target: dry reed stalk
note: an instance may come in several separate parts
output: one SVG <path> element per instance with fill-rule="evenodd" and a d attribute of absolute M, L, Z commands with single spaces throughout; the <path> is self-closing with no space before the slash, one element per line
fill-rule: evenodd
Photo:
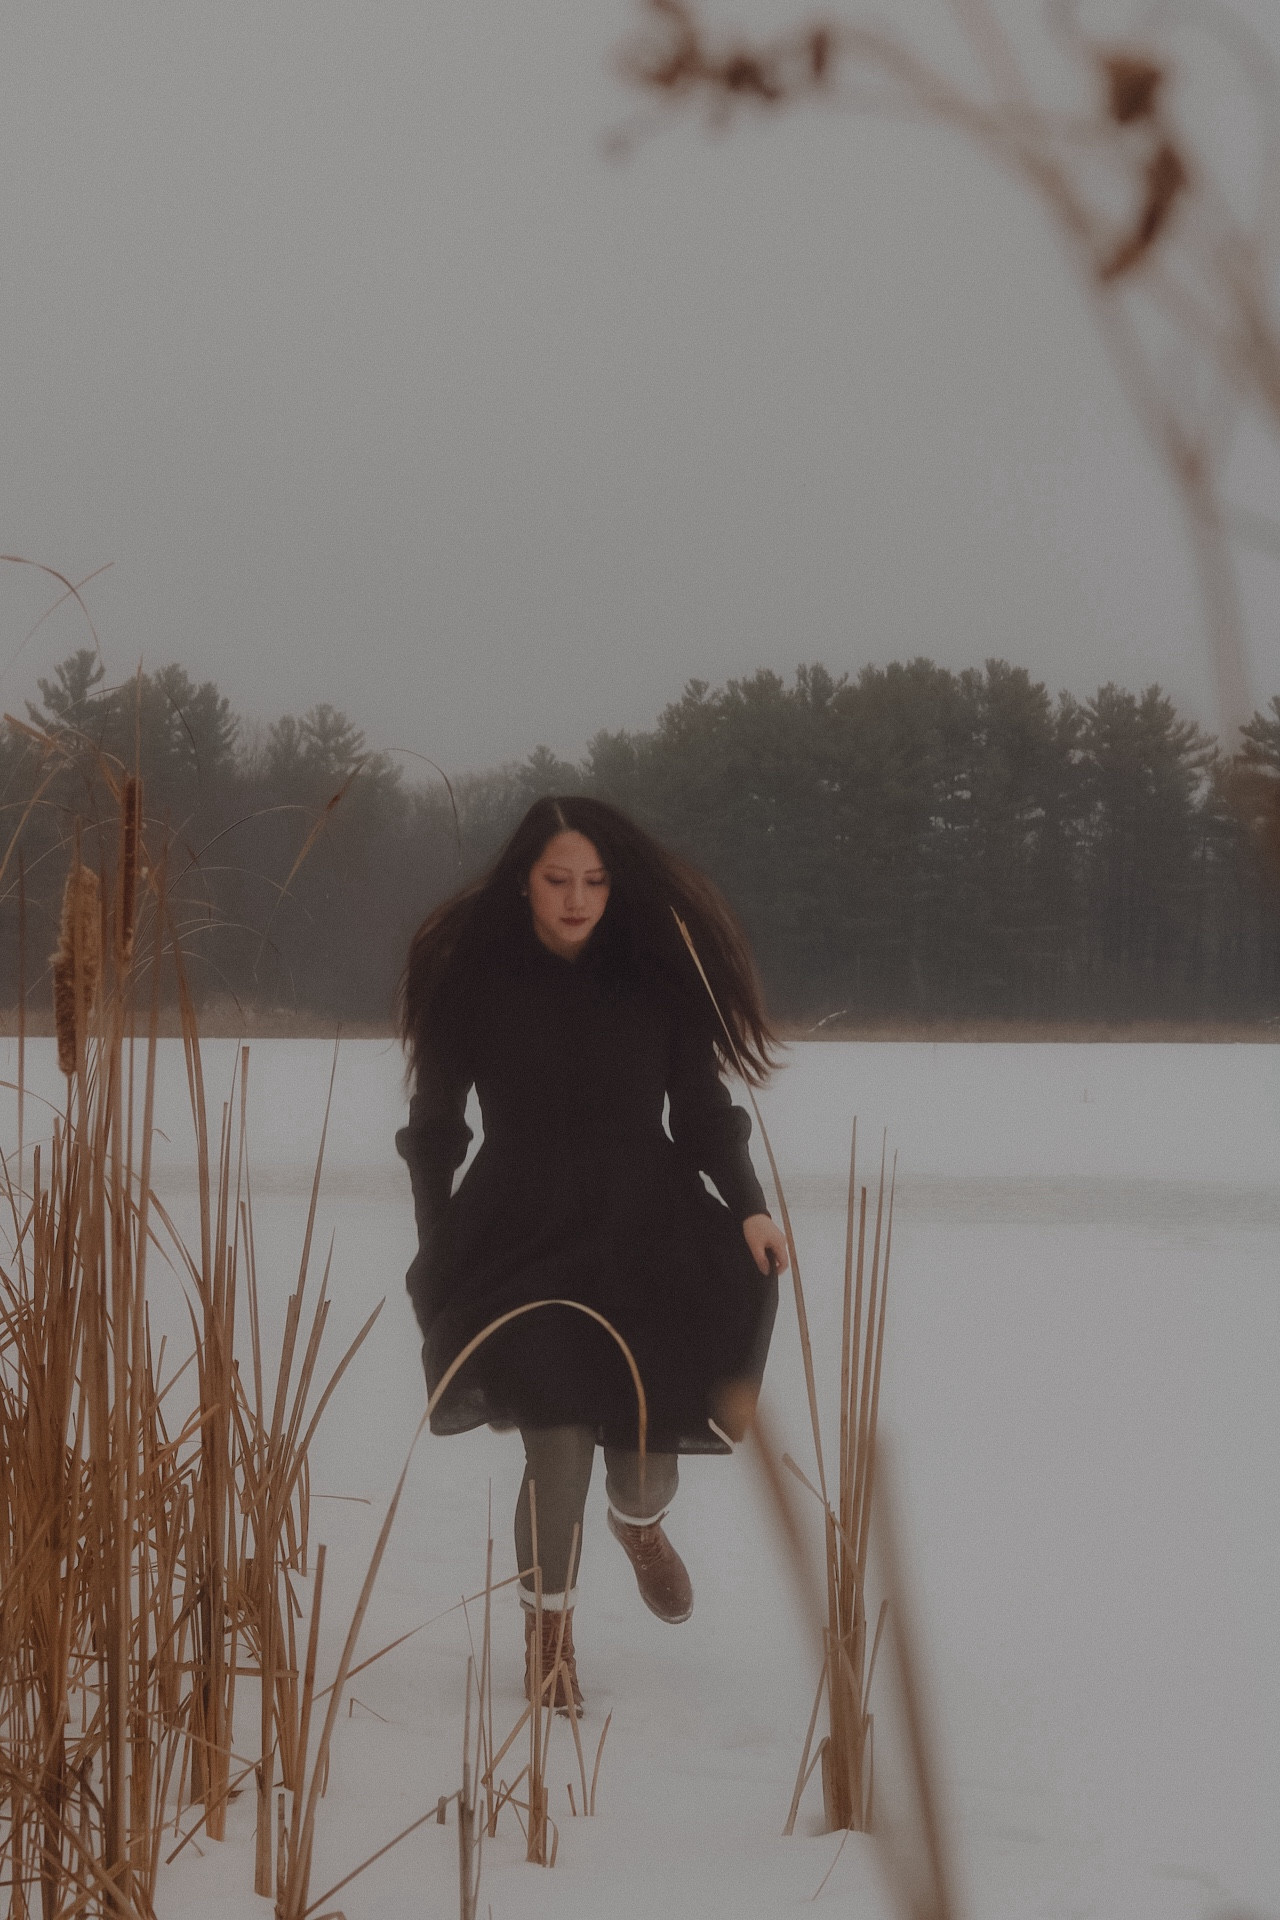
<path fill-rule="evenodd" d="M 311 1408 L 328 1288 L 304 1334 L 296 1299 L 293 1335 L 304 1335 L 300 1367 L 288 1349 L 283 1381 L 265 1383 L 260 1347 L 245 1134 L 248 1056 L 241 1056 L 238 1091 L 225 1106 L 216 1163 L 210 1155 L 198 1026 L 165 900 L 164 864 L 143 856 L 140 786 L 125 778 L 111 885 L 73 856 L 54 971 L 68 1096 L 49 1143 L 26 1154 L 24 1046 L 19 1047 L 19 1154 L 0 1160 L 12 1234 L 0 1267 L 0 1866 L 12 1913 L 145 1920 L 151 1913 L 166 1817 L 179 1819 L 188 1789 L 204 1802 L 199 1826 L 217 1836 L 235 1783 L 229 1771 L 239 1641 L 255 1627 L 245 1544 L 261 1544 L 279 1617 L 279 1578 L 300 1568 L 308 1534 L 307 1450 L 325 1406 L 371 1319 Z M 198 1249 L 188 1248 L 150 1185 L 161 974 L 167 962 L 176 966 L 201 1206 Z M 157 1243 L 192 1284 L 194 1353 L 164 1385 L 147 1318 L 147 1253 Z M 274 1720 L 268 1746 L 306 1747 L 314 1669 L 298 1688 L 271 1688 Z M 256 1392 L 243 1391 L 235 1362 L 237 1278 L 247 1266 L 251 1276 Z M 139 1036 L 133 962 L 140 904 L 150 914 L 151 1003 Z M 164 1403 L 186 1373 L 195 1400 L 172 1431 Z M 314 1188 L 299 1296 L 316 1216 Z M 262 1409 L 272 1399 L 279 1415 L 273 1432 Z M 271 1500 L 261 1476 L 279 1475 Z M 297 1603 L 287 1592 L 290 1637 Z"/>
<path fill-rule="evenodd" d="M 478 1665 L 473 1651 L 467 1662 L 461 1781 L 458 1796 L 459 1904 L 460 1920 L 477 1920 L 484 1839 L 497 1831 L 491 1768 L 486 1763 L 493 1746 L 493 1716 L 491 1659 L 491 1630 L 493 1546 L 491 1490 L 490 1493 L 481 1651 Z M 473 1684 L 476 1709 L 476 1738 L 473 1752 L 471 1733 L 471 1716 Z M 462 1606 L 470 1638 L 470 1620 L 465 1599 Z M 481 1818 L 480 1792 L 485 1796 L 484 1814 Z"/>
<path fill-rule="evenodd" d="M 157 1206 L 195 1290 L 200 1313 L 191 1312 L 200 1372 L 202 1475 L 194 1515 L 190 1605 L 199 1626 L 198 1682 L 193 1686 L 192 1794 L 206 1804 L 203 1824 L 213 1837 L 221 1837 L 230 1790 L 230 1742 L 239 1638 L 256 1661 L 260 1685 L 261 1747 L 255 1769 L 258 1807 L 254 1890 L 269 1896 L 280 1875 L 273 1863 L 275 1762 L 280 1759 L 284 1786 L 296 1793 L 301 1711 L 294 1627 L 299 1605 L 292 1581 L 307 1534 L 308 1450 L 331 1397 L 382 1308 L 375 1307 L 310 1407 L 328 1311 L 331 1252 L 305 1335 L 303 1313 L 329 1115 L 327 1104 L 313 1178 L 297 1288 L 290 1297 L 273 1388 L 264 1375 L 246 1132 L 249 1052 L 241 1048 L 237 1090 L 223 1111 L 216 1179 L 210 1174 L 198 1022 L 180 966 L 179 999 L 190 1098 L 196 1119 L 200 1212 L 200 1255 L 185 1249 L 158 1201 Z M 246 1388 L 234 1357 L 238 1280 L 243 1268 L 251 1336 L 252 1388 Z"/>
<path fill-rule="evenodd" d="M 917 1633 L 912 1615 L 889 1463 L 882 1460 L 872 1504 L 878 1551 L 882 1567 L 902 1719 L 906 1734 L 911 1799 L 902 1822 L 880 1821 L 876 1830 L 890 1883 L 903 1920 L 958 1920 L 960 1908 L 956 1874 L 943 1814 L 938 1759 Z"/>
<path fill-rule="evenodd" d="M 868 1516 L 869 1540 L 878 1555 L 885 1595 L 881 1615 L 893 1653 L 898 1710 L 906 1737 L 907 1801 L 888 1819 L 883 1804 L 870 1830 L 881 1854 L 894 1906 L 901 1920 L 957 1920 L 960 1912 L 955 1871 L 942 1810 L 938 1757 L 917 1639 L 912 1622 L 895 1508 L 891 1496 L 885 1446 L 881 1443 Z M 809 1560 L 792 1482 L 800 1475 L 784 1471 L 788 1459 L 778 1451 L 767 1415 L 758 1404 L 752 1412 L 749 1434 L 769 1507 L 783 1539 L 816 1647 L 826 1641 L 823 1580 Z"/>
<path fill-rule="evenodd" d="M 391 1534 L 414 1455 L 436 1407 L 464 1365 L 498 1329 L 524 1314 L 548 1306 L 564 1306 L 585 1314 L 608 1332 L 624 1356 L 636 1390 L 639 1445 L 642 1456 L 647 1432 L 647 1402 L 637 1364 L 625 1340 L 604 1316 L 578 1302 L 558 1298 L 527 1303 L 495 1318 L 464 1346 L 436 1385 L 414 1433 L 380 1528 L 348 1629 L 334 1679 L 323 1692 L 328 1694 L 328 1709 L 313 1753 L 299 1755 L 294 1805 L 301 1810 L 296 1845 L 290 1842 L 287 1893 L 278 1910 L 278 1920 L 304 1920 L 375 1860 L 432 1816 L 429 1812 L 351 1872 L 316 1903 L 308 1899 L 318 1801 L 327 1773 L 332 1740 L 344 1691 L 355 1669 L 355 1650 Z M 487 1709 L 489 1762 L 485 1772 L 486 1794 L 490 1791 L 496 1767 L 527 1721 L 536 1717 L 530 1704 L 501 1748 L 493 1752 L 491 1704 Z M 492 1820 L 515 1791 L 500 1785 L 496 1788 Z M 546 1820 L 553 1839 L 547 1864 L 554 1864 L 559 1839 L 553 1822 Z M 537 1735 L 545 1752 L 545 1734 Z"/>
<path fill-rule="evenodd" d="M 538 1534 L 536 1485 L 531 1482 L 529 1491 L 531 1532 L 534 1567 L 535 1630 L 532 1638 L 529 1693 L 529 1725 L 530 1733 L 527 1798 L 526 1857 L 530 1863 L 546 1866 L 548 1834 L 544 1725 L 542 1707 L 545 1682 L 543 1671 L 543 1593 Z M 551 1679 L 553 1699 L 555 1674 Z"/>
<path fill-rule="evenodd" d="M 856 1126 L 855 1122 L 849 1175 L 842 1327 L 838 1506 L 824 1505 L 828 1600 L 825 1675 L 830 1725 L 821 1760 L 825 1810 L 830 1828 L 868 1829 L 872 1823 L 871 1715 L 868 1700 L 883 1606 L 875 1640 L 868 1646 L 865 1592 L 870 1515 L 874 1496 L 879 1399 L 893 1214 L 893 1184 L 886 1203 L 884 1154 L 881 1159 L 873 1247 L 864 1321 L 863 1291 L 866 1257 L 867 1189 L 860 1189 L 854 1274 L 856 1166 Z M 800 1779 L 805 1775 L 807 1751 L 801 1762 Z"/>
<path fill-rule="evenodd" d="M 43 1909 L 51 1915 L 68 1896 L 121 1913 L 149 1903 L 154 1879 L 155 1796 L 172 1771 L 176 1735 L 156 1707 L 173 1689 L 175 1650 L 162 1625 L 164 1503 L 173 1475 L 160 1424 L 143 1301 L 147 1232 L 132 1170 L 133 1128 L 123 1115 L 126 979 L 115 971 L 100 1002 L 102 887 L 80 860 L 78 842 L 66 890 L 55 976 L 62 980 L 61 1066 L 70 1054 L 67 1106 L 50 1142 L 48 1183 L 36 1149 L 26 1212 L 16 1200 L 12 1270 L 3 1277 L 10 1310 L 1 1334 L 0 1424 L 8 1505 L 0 1578 L 7 1614 L 0 1637 L 0 1704 L 6 1748 L 21 1782 L 6 1835 L 18 1905 L 25 1905 L 24 1884 L 37 1869 Z M 86 1856 L 99 1863 L 98 1877 L 85 1875 Z"/>
<path fill-rule="evenodd" d="M 605 1743 L 612 1719 L 612 1709 L 604 1721 L 597 1748 L 590 1786 L 587 1809 L 589 1815 L 594 1816 L 596 1809 L 596 1798 L 600 1769 Z"/>
<path fill-rule="evenodd" d="M 120 811 L 120 827 L 121 849 L 119 858 L 118 901 L 116 928 L 118 964 L 122 970 L 132 962 L 136 921 L 142 815 L 142 782 L 136 774 L 128 774 L 123 781 Z"/>
<path fill-rule="evenodd" d="M 536 1486 L 531 1483 L 529 1495 L 534 1564 L 534 1620 L 529 1715 L 530 1740 L 527 1773 L 527 1798 L 526 1859 L 541 1866 L 554 1865 L 559 1834 L 549 1814 L 548 1770 L 551 1735 L 557 1713 L 557 1702 L 562 1688 L 569 1694 L 563 1651 L 568 1612 L 561 1609 L 551 1670 L 543 1671 L 543 1587 L 538 1542 Z M 576 1568 L 581 1531 L 576 1523 L 570 1541 L 569 1568 Z M 566 1714 L 574 1732 L 580 1767 L 582 1760 L 576 1717 L 571 1701 Z"/>
<path fill-rule="evenodd" d="M 233 1116 L 230 1107 L 224 1108 L 215 1197 L 211 1190 L 202 1063 L 194 1011 L 179 961 L 178 981 L 189 1096 L 197 1125 L 202 1262 L 190 1268 L 201 1310 L 198 1324 L 193 1320 L 201 1409 L 200 1456 L 188 1571 L 197 1631 L 197 1669 L 193 1684 L 194 1742 L 192 1754 L 193 1796 L 205 1802 L 205 1830 L 216 1840 L 223 1838 L 230 1772 L 236 1669 L 227 1649 L 236 1611 L 237 1549 L 231 1421 L 233 1393 L 237 1246 L 226 1239 Z"/>
<path fill-rule="evenodd" d="M 477 1772 L 483 1780 L 486 1799 L 486 1816 L 484 1832 L 492 1837 L 496 1829 L 496 1812 L 494 1807 L 491 1768 L 486 1764 L 494 1749 L 492 1659 L 493 1534 L 492 1525 L 492 1491 L 490 1487 L 484 1601 L 482 1654 L 480 1675 L 479 1739 L 480 1745 L 477 1757 Z M 478 1841 L 476 1873 L 477 1900 L 480 1863 Z"/>
<path fill-rule="evenodd" d="M 417 1427 L 378 1534 L 338 1664 L 337 1674 L 328 1691 L 329 1705 L 309 1767 L 306 1754 L 299 1754 L 295 1806 L 301 1809 L 296 1847 L 291 1849 L 286 1897 L 279 1910 L 278 1920 L 303 1920 L 310 1911 L 308 1896 L 318 1800 L 327 1773 L 329 1754 L 342 1695 L 352 1667 L 355 1649 L 390 1536 L 416 1446 L 429 1420 L 430 1406 Z"/>
<path fill-rule="evenodd" d="M 492 1720 L 492 1687 L 489 1663 L 491 1582 L 487 1581 L 483 1672 L 486 1681 L 479 1690 L 480 1724 L 475 1767 L 476 1791 L 484 1789 L 487 1815 L 482 1831 L 495 1837 L 501 1807 L 523 1808 L 527 1859 L 534 1864 L 553 1866 L 558 1854 L 559 1831 L 549 1814 L 548 1761 L 551 1728 L 557 1712 L 556 1702 L 565 1666 L 562 1652 L 567 1620 L 562 1614 L 551 1669 L 544 1671 L 542 1657 L 542 1577 L 537 1545 L 536 1487 L 530 1487 L 530 1513 L 534 1544 L 535 1624 L 531 1653 L 529 1700 L 500 1746 L 495 1747 Z M 583 1751 L 576 1716 L 570 1712 L 568 1717 L 578 1765 L 584 1812 L 592 1812 L 605 1739 L 611 1718 L 607 1718 L 596 1753 L 593 1779 L 588 1789 Z M 529 1757 L 514 1781 L 499 1780 L 497 1768 L 527 1725 L 529 1729 Z M 571 1539 L 570 1564 L 576 1565 L 580 1535 L 576 1525 Z M 521 1783 L 526 1783 L 523 1801 L 516 1796 Z M 488 1564 L 491 1569 L 492 1540 L 490 1536 Z M 576 1814 L 570 1786 L 570 1804 Z"/>
<path fill-rule="evenodd" d="M 26 1085 L 26 967 L 27 937 L 25 860 L 20 853 L 18 869 L 18 984 L 17 1059 L 17 1147 L 16 1176 L 20 1187 L 24 1175 L 25 1163 L 24 1144 Z"/>
<path fill-rule="evenodd" d="M 471 1879 L 473 1904 L 477 1898 L 483 1840 L 496 1834 L 496 1799 L 491 1757 L 494 1750 L 492 1680 L 492 1620 L 493 1572 L 492 1491 L 490 1487 L 485 1575 L 480 1653 L 477 1661 L 466 1597 L 460 1603 L 472 1648 L 468 1671 L 468 1686 L 473 1673 L 475 1678 L 477 1718 L 474 1763 L 471 1759 L 469 1738 L 464 1736 L 464 1797 L 471 1796 L 470 1842 L 474 1855 Z M 469 1696 L 464 1718 L 469 1728 L 470 1706 Z M 480 1794 L 484 1794 L 484 1816 L 480 1818 Z"/>
<path fill-rule="evenodd" d="M 282 1825 L 276 1875 L 277 1911 L 281 1915 L 301 1911 L 301 1903 L 291 1899 L 292 1883 L 295 1873 L 303 1878 L 304 1886 L 310 1870 L 310 1848 L 304 1857 L 301 1847 L 303 1810 L 301 1796 L 295 1792 L 293 1796 L 292 1820 L 287 1832 L 287 1843 Z M 302 1698 L 297 1729 L 297 1753 L 304 1765 L 309 1743 L 311 1712 L 314 1693 L 326 1550 L 322 1544 L 318 1552 L 309 1628 Z M 283 1807 L 285 1798 L 282 1793 L 279 1804 Z"/>
<path fill-rule="evenodd" d="M 306 1454 L 329 1401 L 380 1312 L 380 1302 L 342 1356 L 308 1415 L 307 1410 L 328 1309 L 328 1262 L 300 1360 L 298 1352 L 302 1299 L 301 1289 L 290 1296 L 270 1421 L 255 1417 L 239 1399 L 235 1411 L 241 1438 L 241 1511 L 251 1551 L 244 1551 L 245 1580 L 241 1593 L 244 1638 L 256 1659 L 260 1678 L 261 1756 L 258 1765 L 258 1809 L 255 1891 L 269 1894 L 273 1887 L 271 1811 L 278 1759 L 282 1784 L 292 1796 L 296 1815 L 305 1769 L 305 1734 L 293 1630 L 299 1604 L 293 1580 L 299 1570 L 290 1542 L 288 1518 L 298 1497 Z"/>
<path fill-rule="evenodd" d="M 279 1920 L 304 1920 L 312 1910 L 308 1895 L 317 1806 L 327 1772 L 332 1738 L 337 1722 L 342 1695 L 354 1667 L 355 1649 L 390 1536 L 416 1448 L 429 1423 L 431 1413 L 462 1364 L 508 1316 L 504 1316 L 477 1335 L 456 1359 L 436 1388 L 416 1428 L 380 1528 L 339 1659 L 336 1676 L 327 1689 L 329 1705 L 309 1767 L 306 1753 L 299 1756 L 294 1805 L 301 1808 L 296 1849 L 292 1849 L 286 1898 L 279 1910 Z M 351 1874 L 340 1885 L 347 1885 Z"/>
<path fill-rule="evenodd" d="M 567 1716 L 577 1764 L 584 1816 L 591 1814 L 590 1796 L 587 1779 L 584 1753 L 577 1714 L 571 1711 Z M 596 1756 L 596 1772 L 597 1776 L 603 1748 L 603 1737 Z M 572 1789 L 569 1797 L 572 1808 L 573 1802 Z M 553 1697 L 556 1689 L 553 1685 Z"/>
<path fill-rule="evenodd" d="M 51 1910 L 58 1894 L 64 1830 L 74 1792 L 62 1730 L 69 1713 L 69 1659 L 81 1597 L 79 1584 L 59 1578 L 68 1542 L 83 1526 L 86 1500 L 82 1421 L 75 1421 L 73 1297 L 49 1280 L 59 1251 L 46 1237 L 56 1226 L 55 1205 L 45 1193 L 37 1148 L 32 1200 L 33 1231 L 26 1248 L 33 1256 L 29 1273 L 3 1277 L 0 1317 L 5 1380 L 0 1396 L 0 1453 L 5 1467 L 0 1502 L 3 1519 L 3 1557 L 0 1561 L 0 1701 L 6 1754 L 29 1769 L 8 1776 L 14 1797 L 3 1821 L 12 1850 L 10 1873 L 19 1900 L 27 1874 L 41 1885 L 44 1909 Z M 54 1142 L 52 1180 L 60 1180 L 60 1142 Z M 73 1428 L 77 1437 L 69 1449 L 65 1437 Z"/>
<path fill-rule="evenodd" d="M 471 1752 L 471 1711 L 472 1689 L 475 1672 L 474 1661 L 470 1658 L 467 1665 L 460 1792 L 458 1798 L 459 1898 L 460 1920 L 475 1920 L 478 1890 L 480 1840 L 476 1830 L 476 1804 Z"/>
<path fill-rule="evenodd" d="M 789 1459 L 787 1463 L 821 1504 L 824 1516 L 826 1609 L 822 1635 L 823 1665 L 784 1833 L 793 1833 L 802 1794 L 812 1771 L 808 1759 L 824 1692 L 827 1700 L 828 1731 L 819 1748 L 825 1811 L 829 1827 L 865 1830 L 872 1822 L 871 1716 L 869 1694 L 883 1609 L 872 1645 L 868 1648 L 865 1593 L 868 1534 L 873 1493 L 894 1189 L 890 1182 L 886 1208 L 885 1158 L 882 1150 L 870 1274 L 866 1268 L 867 1191 L 856 1186 L 857 1120 L 851 1133 L 842 1311 L 838 1469 L 834 1498 L 828 1485 L 811 1335 L 794 1233 L 774 1151 L 751 1085 L 742 1069 L 735 1042 L 685 923 L 675 914 L 676 923 L 721 1024 L 730 1056 L 738 1064 L 766 1151 L 787 1239 L 818 1481 L 815 1489 Z M 735 1439 L 751 1429 L 755 1405 L 751 1391 L 739 1386 L 727 1394 L 719 1423 Z M 789 1521 L 788 1545 L 795 1565 L 803 1565 L 800 1531 Z M 790 1507 L 775 1491 L 774 1508 L 785 1519 Z M 761 1457 L 768 1473 L 776 1472 L 767 1446 Z"/>

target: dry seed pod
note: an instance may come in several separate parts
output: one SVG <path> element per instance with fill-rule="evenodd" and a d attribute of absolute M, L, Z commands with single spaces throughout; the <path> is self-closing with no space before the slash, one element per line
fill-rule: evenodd
<path fill-rule="evenodd" d="M 70 957 L 58 952 L 53 958 L 53 996 L 58 1065 L 60 1071 L 69 1076 L 75 1071 L 77 1052 L 77 1020 L 74 970 Z"/>
<path fill-rule="evenodd" d="M 1116 51 L 1102 56 L 1100 63 L 1106 88 L 1108 111 L 1113 121 L 1121 126 L 1152 118 L 1166 76 L 1162 67 L 1145 53 Z"/>
<path fill-rule="evenodd" d="M 74 962 L 83 1002 L 88 1005 L 94 997 L 101 971 L 101 891 L 97 872 L 77 862 L 69 875 L 64 895 L 59 952 L 69 952 Z"/>
<path fill-rule="evenodd" d="M 69 871 L 63 897 L 59 946 L 52 959 L 59 1068 L 65 1073 L 73 1073 L 101 971 L 101 896 L 97 873 L 77 861 Z"/>

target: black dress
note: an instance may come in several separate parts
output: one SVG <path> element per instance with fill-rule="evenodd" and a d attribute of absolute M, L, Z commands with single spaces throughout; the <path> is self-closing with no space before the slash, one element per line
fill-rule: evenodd
<path fill-rule="evenodd" d="M 471 1337 L 512 1306 L 553 1297 L 594 1307 L 619 1331 L 634 1354 L 647 1395 L 649 1447 L 663 1451 L 718 1453 L 729 1450 L 712 1422 L 720 1386 L 761 1379 L 777 1304 L 777 1279 L 760 1275 L 741 1230 L 742 1219 L 767 1210 L 746 1146 L 751 1121 L 721 1081 L 709 1022 L 696 1020 L 672 993 L 605 963 L 596 939 L 572 962 L 541 946 L 530 929 L 515 954 L 492 966 L 466 996 L 467 1011 L 437 1021 L 397 1147 L 411 1172 L 420 1245 L 406 1281 L 424 1337 L 423 1362 L 430 1391 Z M 573 1308 L 547 1307 L 523 1315 L 490 1337 L 462 1368 L 431 1418 L 435 1433 L 453 1433 L 474 1427 L 586 1425 L 606 1444 L 636 1446 L 636 1397 L 627 1363 L 607 1331 Z M 473 1084 L 483 1113 L 483 1143 L 455 1194 L 449 1192 L 472 1135 L 463 1114 Z"/>

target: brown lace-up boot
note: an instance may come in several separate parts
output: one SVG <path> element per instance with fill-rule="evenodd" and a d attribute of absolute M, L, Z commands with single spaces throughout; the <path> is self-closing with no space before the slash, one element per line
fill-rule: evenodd
<path fill-rule="evenodd" d="M 582 1717 L 584 1710 L 583 1696 L 579 1687 L 572 1631 L 573 1609 L 563 1612 L 544 1609 L 541 1614 L 541 1682 L 544 1703 L 551 1696 L 558 1714 Z M 538 1636 L 538 1615 L 533 1608 L 522 1607 L 525 1621 L 525 1698 L 532 1701 L 534 1684 L 534 1654 Z M 553 1668 L 556 1669 L 554 1694 L 550 1693 Z M 563 1639 L 560 1634 L 562 1619 L 564 1624 Z"/>
<path fill-rule="evenodd" d="M 682 1623 L 692 1615 L 694 1597 L 691 1580 L 682 1560 L 667 1538 L 659 1521 L 637 1524 L 618 1519 L 611 1507 L 607 1516 L 608 1527 L 623 1548 L 634 1570 L 641 1598 L 652 1613 L 666 1623 Z"/>

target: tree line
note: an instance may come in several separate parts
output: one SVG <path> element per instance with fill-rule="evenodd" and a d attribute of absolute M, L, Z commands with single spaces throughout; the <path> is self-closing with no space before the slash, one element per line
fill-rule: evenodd
<path fill-rule="evenodd" d="M 1259 1019 L 1280 1011 L 1280 695 L 1245 730 L 1242 751 L 1228 756 L 1155 685 L 1136 695 L 1110 683 L 1086 700 L 1050 693 L 1024 670 L 995 660 L 957 675 L 924 659 L 838 676 L 815 664 L 785 679 L 765 670 L 716 688 L 693 680 L 648 730 L 597 733 L 578 763 L 539 747 L 523 762 L 451 779 L 369 749 L 358 727 L 325 703 L 254 729 L 215 687 L 172 665 L 109 688 L 97 653 L 84 648 L 62 662 L 0 739 L 1 854 L 14 841 L 1 886 L 0 1004 L 19 997 L 18 874 L 23 882 L 31 1005 L 53 943 L 71 836 L 110 833 L 112 781 L 126 768 L 141 771 L 147 818 L 172 839 L 165 877 L 197 996 L 227 995 L 258 1011 L 288 1010 L 324 1021 L 386 1019 L 410 932 L 429 908 L 486 864 L 530 802 L 544 792 L 585 791 L 614 802 L 716 878 L 749 929 L 774 1012 L 795 1021 L 994 1016 L 1039 1020 Z"/>

